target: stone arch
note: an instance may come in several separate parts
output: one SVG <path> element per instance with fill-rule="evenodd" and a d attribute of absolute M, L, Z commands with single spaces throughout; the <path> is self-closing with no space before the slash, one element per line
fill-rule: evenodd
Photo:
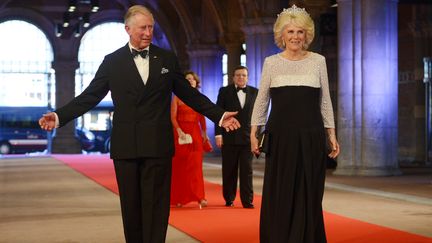
<path fill-rule="evenodd" d="M 56 38 L 54 32 L 52 31 L 54 28 L 54 23 L 48 18 L 46 16 L 27 8 L 9 8 L 3 9 L 0 13 L 0 23 L 9 20 L 22 20 L 32 24 L 39 28 L 45 35 L 51 44 L 55 51 L 55 42 Z"/>

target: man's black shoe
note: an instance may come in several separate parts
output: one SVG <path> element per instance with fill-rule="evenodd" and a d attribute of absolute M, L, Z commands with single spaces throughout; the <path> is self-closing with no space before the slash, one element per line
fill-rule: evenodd
<path fill-rule="evenodd" d="M 243 205 L 243 208 L 253 209 L 254 207 L 254 206 L 252 203 L 250 204 Z"/>
<path fill-rule="evenodd" d="M 233 202 L 226 202 L 225 206 L 229 207 L 233 207 L 234 206 Z"/>

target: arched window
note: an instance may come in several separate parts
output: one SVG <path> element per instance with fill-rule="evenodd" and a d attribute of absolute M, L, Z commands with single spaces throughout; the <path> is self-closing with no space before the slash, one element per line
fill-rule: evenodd
<path fill-rule="evenodd" d="M 89 85 L 103 60 L 106 55 L 125 45 L 128 41 L 129 37 L 125 31 L 123 23 L 113 22 L 109 22 L 94 26 L 83 36 L 79 50 L 78 59 L 80 66 L 76 73 L 75 82 L 75 95 L 78 95 Z M 82 118 L 77 120 L 77 127 L 84 127 L 94 132 L 97 131 L 108 131 L 110 128 L 110 121 L 111 117 L 110 110 L 109 108 L 101 110 L 94 110 L 83 115 Z M 110 94 L 109 92 L 104 99 L 106 101 L 112 101 Z"/>
<path fill-rule="evenodd" d="M 75 95 L 79 95 L 89 84 L 93 78 L 100 64 L 102 63 L 104 56 L 124 46 L 129 41 L 129 37 L 125 30 L 124 23 L 116 22 L 109 22 L 101 24 L 95 26 L 86 32 L 81 41 L 78 55 L 78 59 L 80 66 L 76 73 L 75 84 Z M 167 38 L 158 25 L 155 25 L 154 36 L 152 42 L 162 48 L 170 49 Z M 112 100 L 109 94 L 103 100 Z"/>
<path fill-rule="evenodd" d="M 44 33 L 37 26 L 21 20 L 9 20 L 4 22 L 0 23 L 0 34 L 1 38 L 0 53 L 0 106 L 46 106 L 50 109 L 54 102 L 55 89 L 54 85 L 54 72 L 51 67 L 53 59 L 53 50 L 51 45 Z"/>
<path fill-rule="evenodd" d="M 98 25 L 92 28 L 83 36 L 79 50 L 78 59 L 80 66 L 76 73 L 75 94 L 78 95 L 87 87 L 93 78 L 100 64 L 102 63 L 104 56 L 114 51 L 123 46 L 128 42 L 129 38 L 124 28 L 124 23 L 110 22 Z M 109 94 L 103 99 L 106 100 L 112 100 Z"/>

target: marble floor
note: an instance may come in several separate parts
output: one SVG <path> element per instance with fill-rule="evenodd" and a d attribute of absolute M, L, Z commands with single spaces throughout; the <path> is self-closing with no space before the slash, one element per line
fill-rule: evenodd
<path fill-rule="evenodd" d="M 53 158 L 41 156 L 33 157 L 0 157 L 0 243 L 62 242 L 66 243 L 83 242 L 124 242 L 118 196 Z M 353 177 L 332 175 L 332 171 L 328 170 L 323 206 L 325 211 L 388 227 L 425 236 L 432 237 L 432 167 L 416 167 L 414 168 L 402 168 L 403 175 L 390 177 Z M 204 158 L 204 174 L 206 180 L 216 183 L 221 183 L 220 156 Z M 260 159 L 254 161 L 254 189 L 259 195 L 262 189 L 264 162 Z M 167 242 L 180 243 L 197 242 L 192 238 L 174 228 L 169 226 L 167 238 Z"/>

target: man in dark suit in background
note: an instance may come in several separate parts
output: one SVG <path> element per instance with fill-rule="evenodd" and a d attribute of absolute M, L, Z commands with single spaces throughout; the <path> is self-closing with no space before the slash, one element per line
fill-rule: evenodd
<path fill-rule="evenodd" d="M 252 167 L 252 154 L 250 150 L 250 125 L 252 112 L 254 104 L 258 91 L 255 87 L 247 86 L 248 78 L 248 69 L 242 65 L 235 68 L 233 76 L 233 84 L 223 87 L 219 91 L 218 98 L 216 104 L 228 111 L 239 111 L 236 117 L 243 126 L 234 132 L 228 133 L 217 127 L 215 128 L 216 144 L 222 150 L 222 166 L 223 188 L 223 195 L 227 206 L 234 206 L 233 202 L 236 196 L 237 186 L 237 179 L 240 171 L 240 198 L 244 208 L 254 208 L 253 201 L 253 191 L 252 178 L 253 174 Z"/>
<path fill-rule="evenodd" d="M 197 111 L 203 114 L 227 130 L 236 130 L 240 125 L 233 116 L 237 113 L 227 112 L 213 103 L 189 84 L 179 67 L 176 56 L 171 52 L 151 44 L 153 33 L 154 21 L 152 13 L 145 7 L 137 5 L 130 7 L 125 16 L 125 28 L 130 37 L 129 43 L 123 47 L 105 57 L 90 85 L 78 96 L 69 103 L 53 112 L 44 115 L 39 121 L 41 128 L 48 130 L 63 126 L 68 122 L 83 114 L 95 106 L 111 91 L 114 107 L 113 127 L 111 138 L 111 157 L 114 163 L 120 198 L 124 230 L 126 241 L 131 243 L 140 242 L 158 243 L 165 242 L 169 213 L 171 168 L 171 161 L 174 151 L 172 128 L 170 116 L 170 107 L 172 92 L 188 105 Z"/>

